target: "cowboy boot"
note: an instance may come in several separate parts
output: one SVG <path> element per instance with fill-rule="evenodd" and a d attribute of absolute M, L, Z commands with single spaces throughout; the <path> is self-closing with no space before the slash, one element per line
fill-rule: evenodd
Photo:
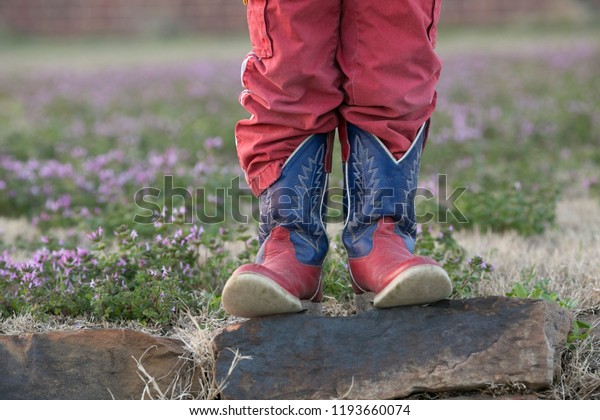
<path fill-rule="evenodd" d="M 308 302 L 320 302 L 322 298 L 321 268 L 328 249 L 328 240 L 324 223 L 328 174 L 325 167 L 329 142 L 327 134 L 315 134 L 306 139 L 287 160 L 277 181 L 260 195 L 259 251 L 254 264 L 246 264 L 235 270 L 225 285 L 222 296 L 223 307 L 229 313 L 236 316 L 251 318 L 284 313 L 294 313 L 302 311 Z"/>
<path fill-rule="evenodd" d="M 348 252 L 348 259 L 353 289 L 357 295 L 369 292 L 375 293 L 373 305 L 380 308 L 431 303 L 450 297 L 452 284 L 445 270 L 433 259 L 414 255 L 416 232 L 416 220 L 414 204 L 421 156 L 426 132 L 426 124 L 422 127 L 408 151 L 398 161 L 377 137 L 347 122 L 347 134 L 350 150 L 344 169 L 346 201 L 346 221 L 342 234 L 342 240 Z"/>

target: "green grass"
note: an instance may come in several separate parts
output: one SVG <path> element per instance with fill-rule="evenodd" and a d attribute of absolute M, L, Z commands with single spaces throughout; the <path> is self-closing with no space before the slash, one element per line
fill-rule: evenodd
<path fill-rule="evenodd" d="M 116 67 L 190 61 L 200 59 L 229 60 L 237 58 L 241 61 L 251 47 L 246 35 L 242 33 L 225 37 L 203 36 L 176 37 L 168 38 L 146 37 L 59 38 L 15 37 L 0 37 L 0 60 L 3 72 L 35 71 L 41 69 L 71 69 L 90 70 L 109 67 Z"/>
<path fill-rule="evenodd" d="M 244 34 L 227 38 L 111 39 L 55 40 L 15 38 L 0 38 L 0 311 L 4 325 L 28 322 L 65 325 L 75 322 L 130 323 L 162 333 L 198 337 L 198 330 L 177 328 L 192 314 L 206 333 L 206 341 L 193 350 L 204 359 L 212 354 L 208 332 L 234 321 L 221 311 L 220 294 L 225 280 L 236 266 L 253 260 L 257 247 L 254 223 L 233 226 L 229 217 L 222 224 L 182 224 L 181 199 L 168 209 L 176 223 L 135 224 L 134 193 L 144 187 L 162 187 L 166 175 L 173 175 L 174 185 L 185 188 L 206 188 L 211 196 L 204 209 L 210 214 L 222 207 L 216 192 L 240 174 L 232 135 L 235 122 L 246 115 L 236 101 L 240 89 L 238 67 L 249 46 Z M 455 188 L 468 188 L 455 202 L 419 202 L 419 214 L 430 211 L 438 218 L 423 227 L 417 251 L 441 261 L 452 277 L 456 298 L 494 294 L 541 298 L 568 305 L 577 315 L 597 312 L 600 193 L 600 101 L 600 26 L 596 25 L 471 28 L 441 28 L 438 51 L 446 64 L 439 87 L 440 97 L 422 167 L 421 184 L 440 196 L 449 196 Z M 598 398 L 598 345 L 586 324 L 578 320 L 563 361 L 564 373 L 542 398 Z M 354 309 L 344 251 L 337 235 L 340 226 L 332 226 L 332 245 L 324 269 L 326 315 L 349 315 Z M 461 211 L 470 223 L 462 224 L 450 216 L 451 226 L 438 222 L 446 211 Z M 338 147 L 331 185 L 341 186 L 341 165 Z M 447 193 L 438 184 L 438 174 L 447 175 Z"/>
<path fill-rule="evenodd" d="M 231 211 L 215 193 L 240 174 L 232 135 L 235 122 L 247 116 L 236 100 L 239 91 L 238 66 L 249 45 L 243 35 L 226 38 L 190 37 L 186 38 L 49 40 L 16 38 L 0 41 L 0 60 L 6 64 L 0 72 L 0 146 L 4 160 L 0 166 L 0 216 L 15 218 L 25 216 L 46 237 L 64 236 L 58 248 L 86 245 L 85 235 L 101 226 L 109 233 L 123 225 L 147 241 L 159 233 L 153 224 L 137 225 L 132 221 L 139 210 L 132 198 L 140 188 L 164 188 L 165 175 L 172 176 L 175 187 L 205 189 L 210 199 L 202 205 L 208 214 L 221 210 L 225 216 L 221 224 L 200 223 L 208 236 L 217 238 L 222 227 L 232 226 Z M 586 26 L 441 29 L 439 51 L 446 65 L 439 86 L 439 101 L 422 167 L 421 184 L 440 197 L 448 197 L 456 187 L 467 189 L 455 202 L 431 201 L 418 203 L 420 215 L 428 211 L 435 216 L 430 225 L 452 223 L 454 228 L 517 232 L 523 236 L 539 235 L 556 225 L 556 202 L 582 192 L 595 194 L 600 156 L 597 145 L 600 132 L 598 93 L 600 89 L 600 75 L 594 70 L 600 63 L 600 28 Z M 327 263 L 330 296 L 346 299 L 350 292 L 339 284 L 345 270 L 341 254 Z M 42 246 L 37 240 L 18 238 L 0 246 L 13 254 L 33 253 Z M 455 274 L 457 287 L 462 285 L 473 270 L 462 253 Z M 341 186 L 341 161 L 337 152 L 331 186 Z M 203 286 L 217 292 L 228 274 L 222 272 Z M 242 257 L 230 254 L 226 271 L 251 256 L 246 248 Z M 443 220 L 442 215 L 462 213 L 469 223 L 461 223 L 456 217 Z M 198 270 L 214 277 L 215 266 L 199 265 Z M 445 174 L 447 191 L 442 191 L 438 181 Z M 169 225 L 166 234 L 175 234 L 177 227 Z M 473 290 L 467 280 L 465 289 L 464 296 Z M 437 252 L 437 259 L 444 260 L 449 255 Z M 185 203 L 175 200 L 174 208 Z"/>

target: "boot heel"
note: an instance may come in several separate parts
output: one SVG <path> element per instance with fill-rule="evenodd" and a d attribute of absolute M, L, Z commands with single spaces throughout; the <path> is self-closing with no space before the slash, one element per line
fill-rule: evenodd
<path fill-rule="evenodd" d="M 375 308 L 373 303 L 375 298 L 375 293 L 369 292 L 364 293 L 355 295 L 355 302 L 356 310 L 357 314 L 372 310 L 376 309 Z"/>
<path fill-rule="evenodd" d="M 301 300 L 302 308 L 305 314 L 315 316 L 322 316 L 322 306 L 320 302 L 315 302 L 308 300 Z"/>

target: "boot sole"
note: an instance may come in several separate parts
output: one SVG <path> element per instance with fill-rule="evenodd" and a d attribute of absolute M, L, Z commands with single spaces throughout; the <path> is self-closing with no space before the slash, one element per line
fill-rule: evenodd
<path fill-rule="evenodd" d="M 425 304 L 439 301 L 448 298 L 452 292 L 452 283 L 448 275 L 444 269 L 436 265 L 430 265 L 426 264 L 412 267 L 404 271 L 391 282 L 379 293 L 375 297 L 373 305 L 378 308 L 386 308 L 400 306 Z"/>
<path fill-rule="evenodd" d="M 222 303 L 225 311 L 232 315 L 245 318 L 255 318 L 278 314 L 295 313 L 301 312 L 305 309 L 301 300 L 292 295 L 272 280 L 264 276 L 253 273 L 243 273 L 232 277 L 228 280 L 224 288 L 222 296 Z"/>

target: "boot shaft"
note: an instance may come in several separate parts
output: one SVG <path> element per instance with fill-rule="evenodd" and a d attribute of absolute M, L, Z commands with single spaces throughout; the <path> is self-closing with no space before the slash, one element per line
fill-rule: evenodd
<path fill-rule="evenodd" d="M 348 161 L 344 165 L 345 191 L 345 223 L 342 239 L 350 258 L 358 258 L 369 254 L 373 246 L 372 237 L 380 219 L 395 224 L 394 230 L 404 241 L 408 250 L 413 253 L 416 239 L 416 219 L 414 203 L 416 192 L 422 151 L 427 127 L 423 126 L 409 149 L 400 159 L 396 159 L 377 137 L 349 123 L 347 129 L 350 150 Z"/>
<path fill-rule="evenodd" d="M 279 226 L 289 231 L 291 241 L 294 246 L 297 260 L 304 264 L 320 266 L 325 258 L 328 248 L 328 242 L 325 225 L 328 175 L 326 168 L 328 141 L 328 134 L 316 134 L 307 138 L 285 162 L 280 178 L 259 196 L 260 206 L 259 241 L 261 246 L 257 258 L 257 263 L 262 262 L 264 257 L 265 243 L 273 230 Z"/>

